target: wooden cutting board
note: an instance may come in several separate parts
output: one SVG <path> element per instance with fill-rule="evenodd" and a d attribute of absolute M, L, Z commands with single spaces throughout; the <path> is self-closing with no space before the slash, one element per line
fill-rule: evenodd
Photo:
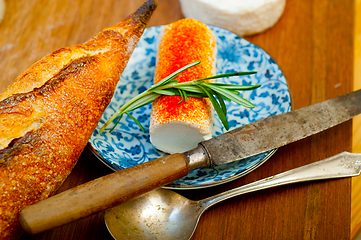
<path fill-rule="evenodd" d="M 266 32 L 246 39 L 261 47 L 273 57 L 284 72 L 289 84 L 295 109 L 341 95 L 352 91 L 353 75 L 353 54 L 354 0 L 320 0 L 316 1 L 310 0 L 301 1 L 289 0 L 284 13 L 278 23 Z M 271 191 L 265 191 L 231 199 L 212 208 L 203 215 L 193 239 L 338 239 L 350 239 L 350 199 L 351 179 L 336 180 L 282 187 Z M 102 29 L 120 21 L 139 6 L 144 1 L 110 0 L 6 0 L 6 11 L 4 20 L 0 25 L 0 91 L 4 90 L 20 73 L 47 54 L 59 48 L 83 42 Z M 227 184 L 202 190 L 180 191 L 190 199 L 198 199 L 296 167 L 325 158 L 343 151 L 351 151 L 352 126 L 350 121 L 327 131 L 279 149 L 271 159 L 251 174 Z M 24 235 L 21 239 L 112 239 L 104 224 L 102 212 L 83 220 L 34 236 Z M 85 149 L 75 169 L 60 189 L 59 192 L 112 172 L 89 151 Z M 159 0 L 159 6 L 151 20 L 150 26 L 167 24 L 183 17 L 178 2 L 174 0 Z"/>

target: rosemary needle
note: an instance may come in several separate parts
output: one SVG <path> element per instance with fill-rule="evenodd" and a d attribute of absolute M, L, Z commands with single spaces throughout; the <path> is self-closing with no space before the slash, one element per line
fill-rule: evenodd
<path fill-rule="evenodd" d="M 256 107 L 252 103 L 239 95 L 239 91 L 254 90 L 262 85 L 240 85 L 221 83 L 215 83 L 207 82 L 206 80 L 228 77 L 254 74 L 257 71 L 240 72 L 221 74 L 205 78 L 179 83 L 175 78 L 183 71 L 200 63 L 200 61 L 197 61 L 186 66 L 176 71 L 160 81 L 119 108 L 105 124 L 100 129 L 99 133 L 102 133 L 108 125 L 118 117 L 118 120 L 110 131 L 111 131 L 115 128 L 123 114 L 125 114 L 132 118 L 139 127 L 145 132 L 144 128 L 138 120 L 128 113 L 129 112 L 151 103 L 157 98 L 162 95 L 166 95 L 170 96 L 177 95 L 181 97 L 181 99 L 178 103 L 186 102 L 188 97 L 209 98 L 224 127 L 228 130 L 229 126 L 226 115 L 227 111 L 224 100 L 231 101 L 248 108 Z"/>

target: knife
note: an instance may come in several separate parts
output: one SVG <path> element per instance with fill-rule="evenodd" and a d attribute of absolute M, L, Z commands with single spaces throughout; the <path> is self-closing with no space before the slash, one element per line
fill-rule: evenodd
<path fill-rule="evenodd" d="M 20 222 L 25 231 L 31 234 L 39 233 L 77 220 L 115 206 L 121 203 L 139 196 L 147 192 L 170 183 L 188 174 L 189 171 L 202 167 L 210 167 L 235 161 L 280 147 L 307 137 L 337 125 L 348 120 L 361 113 L 361 89 L 342 96 L 293 111 L 273 116 L 251 123 L 208 140 L 199 143 L 198 147 L 189 151 L 170 155 L 110 174 L 61 193 L 23 209 L 20 214 Z"/>

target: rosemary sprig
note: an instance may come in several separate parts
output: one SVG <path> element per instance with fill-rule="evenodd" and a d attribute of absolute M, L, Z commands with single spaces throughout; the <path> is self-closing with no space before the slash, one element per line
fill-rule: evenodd
<path fill-rule="evenodd" d="M 207 80 L 228 77 L 254 74 L 256 71 L 241 72 L 221 74 L 205 78 L 193 80 L 192 81 L 179 83 L 175 78 L 183 71 L 200 63 L 200 61 L 197 61 L 182 68 L 171 74 L 132 99 L 117 110 L 112 116 L 102 127 L 99 132 L 102 133 L 109 124 L 119 116 L 118 120 L 110 131 L 114 129 L 119 122 L 123 114 L 125 114 L 132 118 L 139 127 L 145 132 L 144 128 L 138 120 L 128 113 L 129 112 L 151 103 L 157 98 L 162 95 L 172 96 L 177 95 L 181 97 L 181 99 L 178 104 L 182 103 L 183 101 L 187 102 L 187 97 L 209 98 L 222 123 L 227 131 L 229 127 L 228 121 L 226 116 L 227 112 L 226 106 L 223 100 L 231 101 L 248 108 L 254 108 L 255 106 L 249 101 L 239 95 L 239 91 L 254 90 L 262 85 L 240 85 L 220 83 L 212 83 L 205 81 Z"/>

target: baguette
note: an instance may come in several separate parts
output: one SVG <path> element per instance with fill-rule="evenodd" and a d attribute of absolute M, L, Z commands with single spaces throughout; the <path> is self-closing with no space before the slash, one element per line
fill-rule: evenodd
<path fill-rule="evenodd" d="M 153 102 L 151 111 L 150 130 L 150 140 L 153 145 L 160 150 L 169 153 L 183 152 L 195 148 L 200 141 L 206 140 L 212 137 L 213 117 L 213 108 L 209 99 L 201 98 L 187 97 L 187 101 L 181 101 L 181 96 L 161 96 Z M 165 26 L 161 33 L 157 55 L 157 60 L 154 77 L 154 83 L 158 82 L 180 68 L 192 63 L 200 60 L 201 63 L 180 73 L 176 78 L 179 82 L 184 82 L 209 77 L 215 74 L 216 44 L 215 38 L 211 29 L 201 22 L 193 19 L 183 19 Z"/>
<path fill-rule="evenodd" d="M 87 143 L 111 99 L 120 76 L 125 67 L 157 4 L 156 0 L 148 0 L 134 13 L 117 25 L 105 29 L 84 43 L 60 49 L 48 55 L 33 65 L 16 79 L 0 96 L 0 239 L 18 239 L 23 232 L 19 222 L 19 213 L 24 208 L 48 197 L 56 191 L 70 173 Z"/>

